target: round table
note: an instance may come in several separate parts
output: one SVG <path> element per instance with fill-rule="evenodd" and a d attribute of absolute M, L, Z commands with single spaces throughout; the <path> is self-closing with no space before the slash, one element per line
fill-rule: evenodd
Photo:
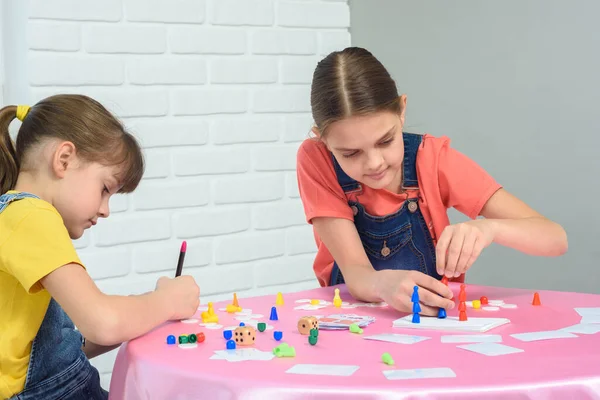
<path fill-rule="evenodd" d="M 299 299 L 318 299 L 333 302 L 334 288 L 339 288 L 342 300 L 351 304 L 357 303 L 342 285 L 283 295 L 284 305 L 277 306 L 278 321 L 269 321 L 271 308 L 276 302 L 276 295 L 239 299 L 239 307 L 251 310 L 257 319 L 273 326 L 273 330 L 257 331 L 254 348 L 267 352 L 284 342 L 295 348 L 295 357 L 274 358 L 268 361 L 248 361 L 232 362 L 221 359 L 209 359 L 218 350 L 225 350 L 227 344 L 222 334 L 225 328 L 239 325 L 238 315 L 220 310 L 233 301 L 214 303 L 214 309 L 223 328 L 209 329 L 201 325 L 201 310 L 197 315 L 199 323 L 172 322 L 164 324 L 147 334 L 123 345 L 119 351 L 113 372 L 110 393 L 112 399 L 278 399 L 456 399 L 585 399 L 600 398 L 600 334 L 575 334 L 578 337 L 524 342 L 509 335 L 516 333 L 555 330 L 580 323 L 581 318 L 574 307 L 600 307 L 600 295 L 547 291 L 538 291 L 542 305 L 532 306 L 533 291 L 472 285 L 466 284 L 467 301 L 484 296 L 518 306 L 495 311 L 467 308 L 468 317 L 505 317 L 512 321 L 485 333 L 502 335 L 502 344 L 525 350 L 518 353 L 496 356 L 487 356 L 456 347 L 462 343 L 442 343 L 440 336 L 464 333 L 392 327 L 392 321 L 407 315 L 386 307 L 337 308 L 332 305 L 316 310 L 296 310 Z M 298 333 L 297 322 L 302 316 L 335 314 L 346 313 L 374 316 L 376 321 L 364 329 L 362 334 L 340 331 L 319 330 L 317 345 L 308 344 L 307 336 Z M 351 376 L 300 375 L 285 372 L 297 364 L 330 364 L 359 366 Z M 420 369 L 449 367 L 457 376 L 444 378 L 388 380 L 382 371 L 397 369 Z M 399 333 L 431 337 L 416 344 L 399 344 L 362 339 L 366 336 L 381 333 Z M 195 348 L 185 349 L 165 343 L 168 335 L 179 336 L 203 331 L 206 339 Z M 388 352 L 394 360 L 394 366 L 382 363 L 382 354 Z M 459 284 L 451 283 L 450 287 L 458 303 Z M 273 336 L 274 329 L 283 332 L 283 339 L 278 342 Z M 458 307 L 448 311 L 448 316 L 458 316 Z"/>

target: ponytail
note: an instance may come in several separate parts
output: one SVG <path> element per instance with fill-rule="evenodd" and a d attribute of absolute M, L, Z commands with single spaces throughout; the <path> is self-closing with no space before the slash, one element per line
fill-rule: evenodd
<path fill-rule="evenodd" d="M 9 125 L 17 116 L 17 106 L 6 106 L 0 110 L 0 195 L 14 188 L 17 180 L 19 169 L 19 163 L 16 156 L 15 148 L 9 134 Z"/>

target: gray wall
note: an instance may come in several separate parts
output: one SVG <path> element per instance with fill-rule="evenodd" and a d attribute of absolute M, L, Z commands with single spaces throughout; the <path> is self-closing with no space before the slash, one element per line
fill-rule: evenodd
<path fill-rule="evenodd" d="M 597 155 L 600 148 L 600 29 L 596 18 L 600 13 L 600 1 L 510 0 L 493 2 L 459 1 L 352 0 L 351 5 L 352 45 L 368 48 L 386 65 L 396 80 L 399 90 L 408 95 L 407 130 L 450 136 L 453 146 L 478 162 L 509 190 L 548 217 L 561 223 L 568 232 L 569 252 L 560 258 L 542 258 L 527 256 L 497 245 L 488 248 L 468 274 L 467 282 L 487 285 L 599 293 L 600 211 L 598 206 L 600 163 Z M 464 216 L 453 210 L 449 213 L 454 222 L 464 220 Z"/>

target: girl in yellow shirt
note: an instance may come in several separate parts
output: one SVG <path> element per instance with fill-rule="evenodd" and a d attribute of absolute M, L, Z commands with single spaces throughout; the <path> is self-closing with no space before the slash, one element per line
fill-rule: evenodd
<path fill-rule="evenodd" d="M 0 398 L 28 399 L 107 399 L 108 393 L 101 388 L 97 370 L 90 365 L 88 359 L 114 348 L 123 342 L 144 334 L 165 321 L 190 317 L 196 312 L 199 302 L 199 289 L 193 278 L 185 275 L 174 279 L 160 278 L 154 291 L 140 296 L 119 296 L 103 294 L 96 286 L 78 257 L 72 243 L 100 219 L 109 216 L 109 198 L 116 193 L 130 193 L 136 188 L 143 174 L 144 164 L 141 150 L 133 136 L 99 103 L 87 97 L 78 95 L 58 95 L 42 100 L 31 108 L 24 106 L 6 106 L 0 112 Z M 15 117 L 22 121 L 14 147 L 9 135 L 8 126 Z"/>

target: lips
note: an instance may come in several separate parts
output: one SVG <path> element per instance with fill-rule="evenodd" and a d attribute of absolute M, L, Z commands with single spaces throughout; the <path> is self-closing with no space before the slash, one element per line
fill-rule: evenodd
<path fill-rule="evenodd" d="M 374 174 L 370 174 L 366 175 L 368 177 L 373 180 L 378 180 L 382 179 L 385 175 L 387 171 L 387 168 L 379 172 Z"/>

